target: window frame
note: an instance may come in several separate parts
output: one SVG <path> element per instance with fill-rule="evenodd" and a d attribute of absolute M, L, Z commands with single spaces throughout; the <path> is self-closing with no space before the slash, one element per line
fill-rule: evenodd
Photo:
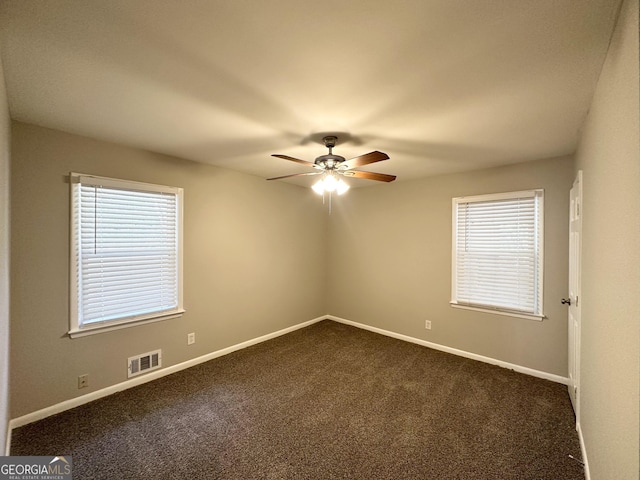
<path fill-rule="evenodd" d="M 125 328 L 181 317 L 185 312 L 183 301 L 183 208 L 184 192 L 182 188 L 98 176 L 71 172 L 69 176 L 70 184 L 70 274 L 69 278 L 70 294 L 70 328 L 68 335 L 73 338 Z M 99 186 L 131 191 L 156 192 L 169 193 L 176 196 L 177 248 L 177 306 L 173 309 L 111 320 L 99 321 L 84 324 L 79 317 L 79 281 L 78 270 L 81 262 L 78 242 L 77 221 L 79 213 L 77 202 L 80 194 L 80 188 L 81 184 Z"/>
<path fill-rule="evenodd" d="M 452 257 L 451 280 L 451 296 L 450 305 L 455 308 L 495 314 L 518 318 L 541 321 L 545 318 L 544 311 L 544 189 L 534 189 L 529 190 L 458 197 L 452 199 Z M 457 283 L 458 278 L 457 267 L 457 236 L 458 205 L 462 204 L 493 201 L 518 199 L 524 197 L 535 197 L 537 202 L 537 221 L 536 226 L 538 246 L 537 284 L 536 285 L 538 293 L 537 299 L 536 312 L 532 313 L 509 309 L 501 306 L 492 306 L 470 302 L 462 302 L 457 299 Z"/>

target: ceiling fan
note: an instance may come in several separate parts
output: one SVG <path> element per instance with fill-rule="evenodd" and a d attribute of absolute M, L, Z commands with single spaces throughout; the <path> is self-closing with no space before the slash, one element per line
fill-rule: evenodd
<path fill-rule="evenodd" d="M 336 191 L 340 195 L 350 188 L 342 179 L 336 177 L 341 176 L 366 179 L 387 182 L 391 182 L 397 179 L 395 175 L 353 170 L 354 168 L 389 159 L 388 155 L 382 152 L 375 151 L 347 160 L 341 156 L 333 154 L 332 149 L 336 146 L 337 136 L 325 136 L 323 140 L 325 145 L 329 150 L 328 154 L 317 157 L 314 162 L 310 162 L 285 155 L 273 154 L 272 156 L 291 161 L 316 169 L 316 172 L 300 173 L 270 178 L 266 180 L 276 180 L 300 176 L 307 176 L 322 175 L 322 178 L 311 187 L 319 194 Z"/>

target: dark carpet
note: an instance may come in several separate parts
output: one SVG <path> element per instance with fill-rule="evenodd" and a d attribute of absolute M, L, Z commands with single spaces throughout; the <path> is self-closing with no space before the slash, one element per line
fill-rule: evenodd
<path fill-rule="evenodd" d="M 566 386 L 401 341 L 330 321 L 323 322 L 14 430 L 11 455 L 73 455 L 74 479 L 544 479 L 557 480 L 584 479 L 582 466 L 568 455 L 580 458 L 580 449 Z"/>

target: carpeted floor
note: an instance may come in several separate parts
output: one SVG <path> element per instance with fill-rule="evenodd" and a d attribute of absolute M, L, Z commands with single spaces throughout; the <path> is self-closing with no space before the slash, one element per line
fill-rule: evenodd
<path fill-rule="evenodd" d="M 11 455 L 73 455 L 74 479 L 466 479 L 512 479 L 559 480 L 584 479 L 582 466 L 568 454 L 580 459 L 579 443 L 574 427 L 574 418 L 565 386 L 422 347 L 330 321 L 323 322 L 14 430 Z"/>

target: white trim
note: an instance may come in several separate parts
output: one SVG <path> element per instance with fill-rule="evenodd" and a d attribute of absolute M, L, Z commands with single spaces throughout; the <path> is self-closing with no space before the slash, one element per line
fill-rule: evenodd
<path fill-rule="evenodd" d="M 458 303 L 451 301 L 449 306 L 456 308 L 468 310 L 477 311 L 485 313 L 494 314 L 537 321 L 541 321 L 547 317 L 543 316 L 535 315 L 523 313 L 512 312 L 504 310 L 500 310 L 496 308 L 485 308 L 477 306 L 467 305 Z"/>
<path fill-rule="evenodd" d="M 517 372 L 563 384 L 568 385 L 569 380 L 568 378 L 518 365 L 496 359 L 449 347 L 420 339 L 355 322 L 331 315 L 327 315 L 326 318 L 334 321 L 377 333 L 394 338 L 448 353 L 471 359 L 513 370 Z"/>
<path fill-rule="evenodd" d="M 516 198 L 533 198 L 543 189 L 531 189 L 531 190 L 508 192 L 493 193 L 458 197 L 453 198 L 454 204 L 459 203 L 482 202 L 486 201 L 509 200 Z"/>
<path fill-rule="evenodd" d="M 544 247 L 545 243 L 544 230 L 544 189 L 533 189 L 524 191 L 497 193 L 458 197 L 452 198 L 452 206 L 451 279 L 451 299 L 450 303 L 452 307 L 474 309 L 488 313 L 492 313 L 514 317 L 536 320 L 541 320 L 545 319 L 544 312 Z M 492 202 L 504 200 L 516 200 L 524 198 L 533 198 L 536 211 L 533 219 L 536 219 L 534 236 L 538 244 L 538 258 L 536 276 L 534 277 L 537 296 L 534 307 L 535 312 L 514 313 L 508 309 L 496 306 L 495 309 L 490 306 L 485 307 L 479 304 L 458 302 L 458 239 L 459 235 L 458 224 L 459 204 Z"/>
<path fill-rule="evenodd" d="M 328 318 L 327 316 L 321 316 L 305 322 L 225 348 L 184 362 L 149 373 L 140 377 L 136 377 L 114 385 L 80 396 L 10 420 L 9 425 L 10 429 L 17 428 L 82 405 L 107 396 L 157 379 L 197 365 L 245 348 L 277 337 L 308 326 Z"/>
<path fill-rule="evenodd" d="M 581 426 L 578 421 L 576 425 L 576 430 L 578 434 L 584 470 L 585 480 L 591 480 L 589 465 L 587 456 L 587 452 L 582 431 Z"/>
<path fill-rule="evenodd" d="M 70 184 L 83 183 L 81 184 L 90 185 L 102 187 L 108 187 L 122 189 L 144 191 L 148 191 L 178 195 L 182 194 L 182 188 L 134 181 L 79 173 L 75 172 L 70 172 Z"/>
<path fill-rule="evenodd" d="M 538 201 L 539 216 L 541 220 L 537 224 L 539 231 L 537 237 L 539 241 L 539 258 L 538 281 L 539 302 L 540 310 L 538 313 L 544 317 L 544 298 L 545 284 L 544 280 L 545 260 L 545 252 L 546 248 L 545 237 L 545 210 L 544 206 L 545 192 L 544 188 L 535 190 Z"/>
<path fill-rule="evenodd" d="M 133 327 L 139 325 L 157 322 L 181 317 L 186 311 L 184 309 L 173 312 L 161 314 L 152 314 L 152 316 L 146 318 L 144 317 L 135 320 L 129 319 L 106 323 L 102 322 L 94 324 L 89 324 L 79 329 L 74 329 L 69 331 L 68 334 L 71 338 L 76 338 L 120 329 Z"/>
<path fill-rule="evenodd" d="M 146 323 L 180 317 L 185 311 L 183 303 L 183 226 L 184 192 L 183 188 L 89 175 L 71 172 L 70 177 L 70 266 L 70 301 L 69 305 L 70 327 L 68 334 L 72 339 L 83 336 Z M 79 221 L 82 210 L 80 204 L 81 193 L 80 189 L 82 185 L 90 185 L 130 191 L 165 193 L 175 196 L 176 207 L 177 257 L 177 305 L 170 310 L 158 311 L 140 315 L 123 317 L 105 321 L 83 323 L 82 315 L 79 309 L 79 298 L 78 294 L 79 282 L 82 283 L 79 273 L 81 265 L 78 238 L 80 231 Z"/>
<path fill-rule="evenodd" d="M 11 421 L 7 424 L 7 431 L 6 440 L 5 451 L 4 455 L 9 457 L 10 453 L 11 441 L 12 428 Z"/>

